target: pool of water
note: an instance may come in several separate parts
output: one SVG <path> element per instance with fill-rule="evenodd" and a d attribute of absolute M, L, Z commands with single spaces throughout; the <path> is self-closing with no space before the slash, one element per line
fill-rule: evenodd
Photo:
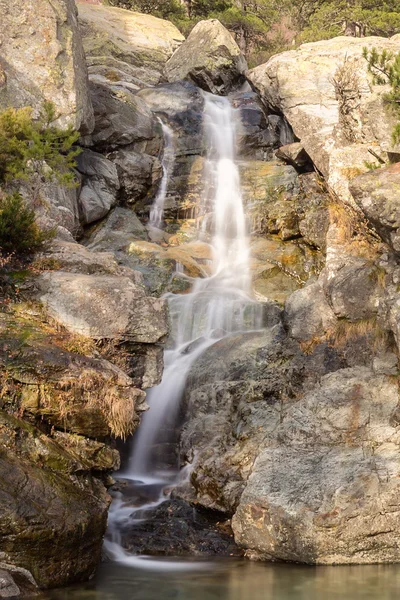
<path fill-rule="evenodd" d="M 102 565 L 95 580 L 83 586 L 50 591 L 40 596 L 40 600 L 268 600 L 398 600 L 400 593 L 400 566 L 392 565 L 371 566 L 315 567 L 253 563 L 243 560 L 224 560 L 194 564 L 162 560 L 148 563 L 143 568 L 114 564 Z"/>

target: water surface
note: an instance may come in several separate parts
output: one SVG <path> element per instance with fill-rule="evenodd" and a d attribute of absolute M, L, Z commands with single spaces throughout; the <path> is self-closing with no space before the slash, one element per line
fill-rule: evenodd
<path fill-rule="evenodd" d="M 51 591 L 39 598 L 47 600 L 270 600 L 398 600 L 400 593 L 400 566 L 391 565 L 331 567 L 315 567 L 254 563 L 243 560 L 222 560 L 211 562 L 205 562 L 199 567 L 198 562 L 193 569 L 181 562 L 182 570 L 168 569 L 167 561 L 161 561 L 161 569 L 137 569 L 112 563 L 101 566 L 96 580 L 84 586 Z"/>

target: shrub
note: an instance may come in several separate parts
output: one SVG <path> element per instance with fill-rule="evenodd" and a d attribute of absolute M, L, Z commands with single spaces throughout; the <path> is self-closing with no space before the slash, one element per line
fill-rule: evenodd
<path fill-rule="evenodd" d="M 26 205 L 20 194 L 15 193 L 7 196 L 0 200 L 0 254 L 5 255 L 14 254 L 27 254 L 33 252 L 42 248 L 45 243 L 53 237 L 54 233 L 51 231 L 45 232 L 40 229 L 36 222 L 35 212 Z"/>
<path fill-rule="evenodd" d="M 44 177 L 65 185 L 74 185 L 74 175 L 71 169 L 76 166 L 75 159 L 81 150 L 72 148 L 79 137 L 79 133 L 70 128 L 62 130 L 52 124 L 57 117 L 53 103 L 45 102 L 39 118 L 34 121 L 32 108 L 26 107 L 18 109 L 10 108 L 0 113 L 0 182 L 7 182 L 17 179 L 27 180 L 35 173 L 40 173 Z"/>

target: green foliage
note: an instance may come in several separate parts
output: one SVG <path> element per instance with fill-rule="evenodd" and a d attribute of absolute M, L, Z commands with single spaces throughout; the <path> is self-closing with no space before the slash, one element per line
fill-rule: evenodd
<path fill-rule="evenodd" d="M 47 241 L 53 237 L 54 233 L 41 231 L 36 222 L 35 212 L 26 205 L 22 198 L 17 192 L 13 194 L 6 196 L 0 201 L 0 255 L 19 254 L 27 254 L 39 250 Z"/>
<path fill-rule="evenodd" d="M 291 12 L 294 21 L 300 33 L 300 41 L 314 41 L 322 39 L 328 39 L 335 36 L 344 34 L 359 37 L 368 35 L 391 36 L 400 30 L 400 14 L 398 0 L 293 0 Z"/>
<path fill-rule="evenodd" d="M 374 47 L 370 52 L 367 48 L 363 48 L 363 55 L 368 63 L 368 71 L 372 74 L 374 83 L 378 85 L 390 84 L 392 90 L 385 96 L 388 103 L 395 111 L 399 119 L 399 123 L 396 124 L 392 133 L 393 143 L 397 144 L 400 143 L 400 52 L 396 54 L 383 50 L 381 54 Z"/>
<path fill-rule="evenodd" d="M 232 8 L 232 2 L 229 0 L 191 0 L 188 4 L 188 15 L 190 18 L 197 17 L 208 17 L 214 13 L 220 13 L 228 9 Z"/>
<path fill-rule="evenodd" d="M 71 170 L 75 165 L 75 159 L 81 150 L 73 148 L 80 135 L 71 128 L 63 130 L 52 125 L 56 118 L 54 105 L 49 102 L 45 102 L 39 119 L 33 120 L 33 110 L 29 107 L 18 109 L 10 108 L 0 113 L 0 182 L 7 182 L 17 179 L 27 180 L 35 173 L 39 173 L 45 177 L 66 185 L 73 185 L 74 176 Z"/>
<path fill-rule="evenodd" d="M 379 163 L 376 162 L 364 161 L 364 164 L 367 169 L 371 171 L 374 170 L 376 170 L 382 168 L 383 165 Z"/>
<path fill-rule="evenodd" d="M 109 0 L 109 5 L 153 15 L 161 18 L 173 20 L 185 19 L 186 13 L 184 6 L 177 0 Z"/>

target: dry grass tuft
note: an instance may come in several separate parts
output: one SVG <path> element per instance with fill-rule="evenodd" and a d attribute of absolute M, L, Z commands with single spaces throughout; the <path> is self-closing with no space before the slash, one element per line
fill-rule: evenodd
<path fill-rule="evenodd" d="M 336 242 L 341 244 L 348 249 L 349 254 L 363 258 L 372 260 L 376 258 L 380 250 L 382 243 L 379 237 L 369 226 L 364 216 L 350 206 L 343 204 L 333 198 L 328 207 L 330 220 L 331 224 L 336 225 Z"/>
<path fill-rule="evenodd" d="M 41 404 L 50 409 L 55 406 L 53 401 L 57 401 L 57 409 L 62 419 L 66 418 L 77 410 L 81 411 L 83 407 L 100 411 L 109 427 L 113 436 L 125 439 L 134 431 L 136 423 L 135 403 L 136 399 L 131 388 L 118 385 L 116 375 L 106 381 L 103 376 L 95 371 L 87 370 L 81 374 L 79 378 L 73 381 L 59 382 L 59 390 L 52 390 L 50 395 L 47 391 L 42 395 Z"/>

